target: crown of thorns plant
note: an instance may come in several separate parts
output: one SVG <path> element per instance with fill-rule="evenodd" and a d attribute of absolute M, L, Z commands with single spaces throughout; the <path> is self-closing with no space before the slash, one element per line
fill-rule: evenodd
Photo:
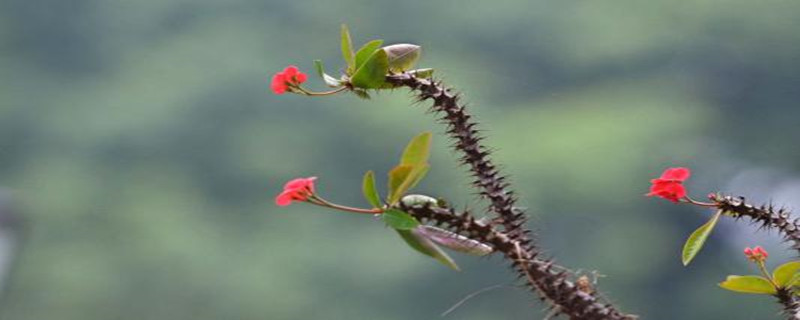
<path fill-rule="evenodd" d="M 277 206 L 286 206 L 297 201 L 346 212 L 377 215 L 413 249 L 455 270 L 459 270 L 457 264 L 442 248 L 477 256 L 501 255 L 530 290 L 551 309 L 550 316 L 563 315 L 571 319 L 638 319 L 635 315 L 623 313 L 600 295 L 594 285 L 544 255 L 526 225 L 527 216 L 522 208 L 516 206 L 517 198 L 506 178 L 491 159 L 489 148 L 483 144 L 478 125 L 454 91 L 432 78 L 434 70 L 429 68 L 414 68 L 421 55 L 421 47 L 411 44 L 398 44 L 383 46 L 383 40 L 373 40 L 354 50 L 348 29 L 343 25 L 341 31 L 341 50 L 346 66 L 342 75 L 337 78 L 326 73 L 321 60 L 314 61 L 317 74 L 331 90 L 317 93 L 302 86 L 308 76 L 292 65 L 272 76 L 270 87 L 274 94 L 292 93 L 309 96 L 324 96 L 350 92 L 362 98 L 369 98 L 371 91 L 406 87 L 414 94 L 418 102 L 432 101 L 429 111 L 443 124 L 454 149 L 460 154 L 460 163 L 467 168 L 480 198 L 488 200 L 489 219 L 478 219 L 470 210 L 451 208 L 446 200 L 427 195 L 409 193 L 425 176 L 430 167 L 428 162 L 432 133 L 425 132 L 413 137 L 405 148 L 397 165 L 389 171 L 386 193 L 382 196 L 376 185 L 374 172 L 368 170 L 363 177 L 362 193 L 370 207 L 358 208 L 337 204 L 323 198 L 313 185 L 317 177 L 297 178 L 288 182 L 275 200 Z M 681 252 L 682 263 L 687 266 L 699 252 L 719 220 L 724 217 L 739 220 L 745 218 L 768 229 L 777 230 L 800 254 L 800 220 L 790 219 L 788 211 L 770 206 L 755 206 L 746 202 L 744 197 L 710 193 L 704 202 L 690 197 L 684 183 L 692 174 L 687 167 L 667 168 L 658 178 L 651 179 L 651 189 L 645 196 L 658 197 L 680 204 L 686 204 L 709 208 L 712 213 L 709 220 L 689 235 Z M 800 261 L 789 261 L 768 272 L 764 264 L 769 255 L 762 247 L 744 249 L 745 257 L 759 268 L 760 275 L 730 275 L 718 284 L 721 288 L 742 293 L 774 296 L 788 319 L 800 319 Z"/>

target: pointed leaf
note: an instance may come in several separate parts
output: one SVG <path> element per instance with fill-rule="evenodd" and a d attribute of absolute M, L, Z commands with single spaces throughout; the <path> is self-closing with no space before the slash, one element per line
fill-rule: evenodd
<path fill-rule="evenodd" d="M 344 23 L 341 26 L 341 49 L 343 57 L 348 67 L 348 74 L 353 72 L 355 70 L 354 61 L 354 57 L 352 43 L 348 27 Z"/>
<path fill-rule="evenodd" d="M 399 188 L 407 178 L 409 174 L 413 169 L 413 166 L 407 165 L 398 165 L 389 171 L 388 176 L 388 189 L 387 202 L 390 204 L 394 204 L 394 202 L 390 200 L 395 198 Z M 401 196 L 397 196 L 398 199 Z"/>
<path fill-rule="evenodd" d="M 758 294 L 768 294 L 773 295 L 777 293 L 777 291 L 773 285 L 766 278 L 758 276 L 741 276 L 731 275 L 723 282 L 719 283 L 719 286 L 725 289 L 736 292 Z"/>
<path fill-rule="evenodd" d="M 684 266 L 688 265 L 702 248 L 705 242 L 718 220 L 722 213 L 721 209 L 715 213 L 709 221 L 694 231 L 685 242 L 682 253 L 682 262 Z"/>
<path fill-rule="evenodd" d="M 414 217 L 407 213 L 400 210 L 394 209 L 387 209 L 382 215 L 383 220 L 388 226 L 398 230 L 408 230 L 413 229 L 420 225 L 420 224 Z"/>
<path fill-rule="evenodd" d="M 386 51 L 388 58 L 390 71 L 395 72 L 402 72 L 411 69 L 417 62 L 421 54 L 421 46 L 410 44 L 396 44 L 382 48 Z"/>
<path fill-rule="evenodd" d="M 355 59 L 355 70 L 359 69 L 376 50 L 378 50 L 383 43 L 383 40 L 377 39 L 379 40 L 374 40 L 370 41 L 365 44 L 356 52 Z"/>
<path fill-rule="evenodd" d="M 403 165 L 412 165 L 425 164 L 428 162 L 432 137 L 432 132 L 423 132 L 410 140 L 402 154 L 400 164 Z"/>
<path fill-rule="evenodd" d="M 459 272 L 460 270 L 456 263 L 442 250 L 431 241 L 418 234 L 413 230 L 396 230 L 409 246 L 421 253 L 432 257 L 441 263 Z"/>
<path fill-rule="evenodd" d="M 388 58 L 384 50 L 376 50 L 353 74 L 352 78 L 350 80 L 352 85 L 357 88 L 370 89 L 374 89 L 381 88 L 385 83 L 385 78 L 388 71 Z"/>
<path fill-rule="evenodd" d="M 800 261 L 793 261 L 781 265 L 775 268 L 773 272 L 773 279 L 777 285 L 785 288 L 791 286 L 793 278 L 797 275 L 800 270 Z"/>
<path fill-rule="evenodd" d="M 451 232 L 447 230 L 431 226 L 421 225 L 418 229 L 419 233 L 425 237 L 440 245 L 455 251 L 477 256 L 483 256 L 493 252 L 493 248 L 485 243 Z"/>
<path fill-rule="evenodd" d="M 425 176 L 429 169 L 429 165 L 418 165 L 413 167 L 406 165 L 400 165 L 394 169 L 403 168 L 395 172 L 395 170 L 390 171 L 390 187 L 394 187 L 393 188 L 388 197 L 387 202 L 392 205 L 399 201 L 405 194 L 409 190 L 415 186 Z M 396 174 L 394 179 L 392 175 L 393 171 Z M 400 181 L 401 182 L 395 186 L 396 181 Z M 411 168 L 406 172 L 406 168 Z"/>
<path fill-rule="evenodd" d="M 382 206 L 379 193 L 376 187 L 374 174 L 371 170 L 366 172 L 363 179 L 362 188 L 363 193 L 367 201 L 375 208 L 381 208 Z"/>
<path fill-rule="evenodd" d="M 314 60 L 314 63 L 316 70 L 318 74 L 329 87 L 339 87 L 341 86 L 341 82 L 337 79 L 325 73 L 323 64 L 321 60 Z"/>

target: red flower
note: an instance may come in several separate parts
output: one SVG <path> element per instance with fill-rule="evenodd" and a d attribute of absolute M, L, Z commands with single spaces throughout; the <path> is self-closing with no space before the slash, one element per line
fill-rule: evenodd
<path fill-rule="evenodd" d="M 275 198 L 277 206 L 287 206 L 293 201 L 306 201 L 314 192 L 314 181 L 317 177 L 310 177 L 308 178 L 300 178 L 294 179 L 286 183 L 282 192 Z"/>
<path fill-rule="evenodd" d="M 662 173 L 661 177 L 651 180 L 652 186 L 651 184 L 650 192 L 645 196 L 657 196 L 674 202 L 678 202 L 678 200 L 686 196 L 686 190 L 682 183 L 690 177 L 690 170 L 687 168 L 669 168 Z"/>
<path fill-rule="evenodd" d="M 282 71 L 275 74 L 272 79 L 271 86 L 272 91 L 276 94 L 282 94 L 286 92 L 289 88 L 294 87 L 299 85 L 307 80 L 307 75 L 299 71 L 297 67 L 293 65 L 289 65 Z"/>
<path fill-rule="evenodd" d="M 768 257 L 768 253 L 761 247 L 760 246 L 756 246 L 756 247 L 752 249 L 748 247 L 744 249 L 744 253 L 747 258 L 752 261 L 757 262 L 761 262 L 765 261 Z"/>

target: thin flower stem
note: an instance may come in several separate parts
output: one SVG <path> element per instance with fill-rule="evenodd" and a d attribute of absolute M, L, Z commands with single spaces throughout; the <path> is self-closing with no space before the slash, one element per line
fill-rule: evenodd
<path fill-rule="evenodd" d="M 766 279 L 770 280 L 769 281 L 777 291 L 780 288 L 774 280 L 772 276 L 767 270 L 765 266 L 765 262 L 764 260 L 760 260 L 755 263 L 757 264 L 759 269 Z"/>
<path fill-rule="evenodd" d="M 374 209 L 365 209 L 357 208 L 335 204 L 328 201 L 316 195 L 312 195 L 309 199 L 311 203 L 326 207 L 343 211 L 356 213 L 367 214 L 379 214 L 383 213 L 383 209 L 378 208 Z"/>
<path fill-rule="evenodd" d="M 348 88 L 344 86 L 334 90 L 322 92 L 315 92 L 309 91 L 298 86 L 299 87 L 295 87 L 299 92 L 305 95 L 310 96 L 323 96 L 332 95 L 343 91 L 347 89 Z"/>
<path fill-rule="evenodd" d="M 694 200 L 687 196 L 682 199 L 683 200 L 687 203 L 688 203 L 699 206 L 708 207 L 717 207 L 717 204 L 713 203 L 706 202 L 702 202 Z"/>

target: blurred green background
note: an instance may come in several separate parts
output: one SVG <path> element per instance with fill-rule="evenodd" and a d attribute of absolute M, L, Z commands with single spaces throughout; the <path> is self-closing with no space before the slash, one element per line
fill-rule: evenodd
<path fill-rule="evenodd" d="M 268 93 L 267 77 L 291 63 L 313 75 L 311 61 L 321 57 L 331 71 L 341 70 L 337 28 L 347 22 L 357 44 L 380 37 L 391 43 L 409 42 L 423 45 L 422 67 L 435 67 L 439 77 L 463 92 L 496 154 L 532 216 L 531 224 L 549 255 L 585 274 L 599 273 L 599 288 L 622 309 L 649 319 L 777 319 L 779 308 L 769 297 L 738 295 L 715 286 L 728 274 L 756 273 L 740 254 L 743 246 L 760 244 L 772 251 L 771 266 L 789 258 L 777 234 L 761 232 L 744 222 L 723 221 L 693 265 L 683 268 L 678 255 L 684 238 L 711 213 L 644 197 L 651 179 L 668 166 L 689 166 L 695 171 L 688 188 L 697 199 L 714 190 L 748 195 L 753 200 L 800 208 L 800 107 L 800 1 L 375 1 L 1 0 L 0 5 L 0 181 L 25 225 L 1 218 L 3 239 L 23 233 L 19 253 L 4 281 L 0 319 L 22 320 L 165 319 L 433 319 L 466 295 L 497 284 L 502 287 L 474 297 L 444 319 L 541 319 L 543 307 L 519 287 L 501 259 L 455 256 L 464 270 L 458 274 L 408 249 L 397 236 L 372 218 L 327 211 L 304 204 L 278 209 L 273 200 L 287 179 L 318 175 L 318 190 L 327 198 L 343 204 L 366 206 L 360 194 L 360 176 L 368 169 L 378 170 L 381 184 L 408 139 L 424 129 L 436 132 L 432 172 L 416 191 L 446 198 L 459 207 L 482 208 L 442 134 L 442 129 L 405 90 L 376 94 L 371 102 L 348 95 L 320 99 Z M 321 82 L 313 77 L 309 85 L 322 90 Z"/>

